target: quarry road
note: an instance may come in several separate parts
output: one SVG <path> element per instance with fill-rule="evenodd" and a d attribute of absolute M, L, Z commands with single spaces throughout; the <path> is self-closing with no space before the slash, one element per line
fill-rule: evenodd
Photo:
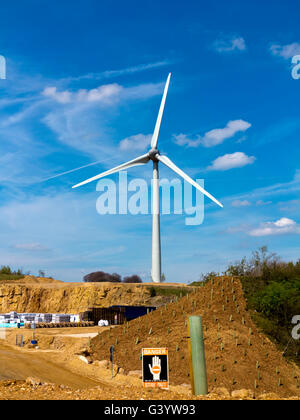
<path fill-rule="evenodd" d="M 66 334 L 56 335 L 59 337 L 63 337 L 80 338 L 94 338 L 99 334 L 97 333 L 87 333 L 85 334 Z"/>
<path fill-rule="evenodd" d="M 0 342 L 0 380 L 24 380 L 28 377 L 38 377 L 42 382 L 53 383 L 60 385 L 62 384 L 75 389 L 84 389 L 97 386 L 100 383 L 83 376 L 75 374 L 69 371 L 62 366 L 52 362 L 47 359 L 47 355 L 33 353 L 17 349 Z"/>

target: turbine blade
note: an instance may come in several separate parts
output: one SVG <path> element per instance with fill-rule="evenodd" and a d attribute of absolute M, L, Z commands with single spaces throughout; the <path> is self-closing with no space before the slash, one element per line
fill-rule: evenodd
<path fill-rule="evenodd" d="M 209 193 L 205 190 L 197 183 L 184 172 L 173 163 L 168 157 L 159 155 L 157 153 L 156 157 L 160 162 L 164 164 L 192 185 L 217 204 L 221 207 L 223 208 L 223 205 Z"/>
<path fill-rule="evenodd" d="M 148 155 L 149 154 L 146 154 L 127 162 L 109 170 L 97 175 L 82 182 L 73 186 L 72 188 L 76 188 L 80 186 L 84 185 L 93 181 L 120 171 L 123 170 L 136 166 L 146 164 L 150 159 Z"/>
<path fill-rule="evenodd" d="M 166 84 L 164 90 L 162 101 L 160 107 L 158 116 L 153 136 L 151 142 L 151 148 L 156 148 L 157 146 L 158 139 L 161 123 L 165 105 L 166 99 L 170 81 L 171 75 L 171 73 L 169 73 Z"/>

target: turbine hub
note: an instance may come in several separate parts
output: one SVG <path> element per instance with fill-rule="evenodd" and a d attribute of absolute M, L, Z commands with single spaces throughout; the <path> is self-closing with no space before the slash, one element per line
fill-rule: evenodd
<path fill-rule="evenodd" d="M 152 148 L 148 153 L 148 155 L 151 160 L 156 162 L 157 160 L 156 155 L 160 153 L 159 152 L 158 149 L 154 148 Z"/>

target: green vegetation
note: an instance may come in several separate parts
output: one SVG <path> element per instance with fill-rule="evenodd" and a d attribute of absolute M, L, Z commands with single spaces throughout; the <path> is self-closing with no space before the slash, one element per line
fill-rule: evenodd
<path fill-rule="evenodd" d="M 292 324 L 292 318 L 296 315 L 300 315 L 300 260 L 295 263 L 291 262 L 287 263 L 281 261 L 277 255 L 269 253 L 267 247 L 262 247 L 253 253 L 250 259 L 243 258 L 240 262 L 229 266 L 225 274 L 240 277 L 243 286 L 248 308 L 252 314 L 252 318 L 261 329 L 266 334 L 273 340 L 284 353 L 285 356 L 290 358 L 300 364 L 300 340 L 296 340 L 292 338 L 291 332 L 295 325 Z"/>
<path fill-rule="evenodd" d="M 212 272 L 210 272 L 206 274 L 202 274 L 200 279 L 199 281 L 195 281 L 189 284 L 189 286 L 196 286 L 194 287 L 202 286 L 204 284 L 208 283 L 210 280 L 215 278 L 218 277 L 218 273 Z"/>
<path fill-rule="evenodd" d="M 169 297 L 176 296 L 181 297 L 185 296 L 188 292 L 189 291 L 185 288 L 177 288 L 165 287 L 158 287 L 152 286 L 148 288 L 148 289 L 150 293 L 150 297 L 161 296 L 171 296 Z"/>
<path fill-rule="evenodd" d="M 20 269 L 16 270 L 18 271 L 14 271 L 8 266 L 2 266 L 0 270 L 0 281 L 15 280 L 16 280 L 20 279 L 24 277 L 24 275 Z"/>

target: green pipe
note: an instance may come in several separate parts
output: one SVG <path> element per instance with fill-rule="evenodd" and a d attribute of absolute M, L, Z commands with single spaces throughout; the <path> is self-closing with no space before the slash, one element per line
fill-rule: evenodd
<path fill-rule="evenodd" d="M 199 316 L 190 316 L 189 319 L 190 354 L 191 364 L 191 371 L 192 389 L 194 395 L 206 395 L 208 392 L 207 378 L 204 345 L 202 323 L 202 318 Z"/>

